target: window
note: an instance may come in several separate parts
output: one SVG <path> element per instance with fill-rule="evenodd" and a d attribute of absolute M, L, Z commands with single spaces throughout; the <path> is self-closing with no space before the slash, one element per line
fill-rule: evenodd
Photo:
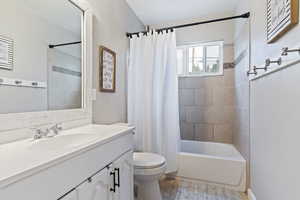
<path fill-rule="evenodd" d="M 177 60 L 178 65 L 177 72 L 179 76 L 200 76 L 219 75 L 223 75 L 223 41 L 217 41 L 219 42 L 199 43 L 199 44 L 179 46 L 177 49 Z"/>

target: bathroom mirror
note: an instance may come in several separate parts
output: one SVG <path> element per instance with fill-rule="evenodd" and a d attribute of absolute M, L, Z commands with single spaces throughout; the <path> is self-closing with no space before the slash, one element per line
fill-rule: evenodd
<path fill-rule="evenodd" d="M 82 30 L 83 24 L 84 12 L 72 2 L 68 0 L 53 0 L 49 1 L 33 0 L 9 0 L 2 3 L 0 7 L 0 60 L 5 64 L 0 65 L 0 114 L 45 111 L 52 110 L 81 109 L 83 106 L 83 66 L 82 62 L 83 48 Z M 6 64 L 6 60 L 10 61 L 10 65 Z"/>

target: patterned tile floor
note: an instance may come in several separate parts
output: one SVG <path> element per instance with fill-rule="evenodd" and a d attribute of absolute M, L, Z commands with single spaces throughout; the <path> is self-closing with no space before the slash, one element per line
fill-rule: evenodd
<path fill-rule="evenodd" d="M 246 194 L 233 191 L 220 187 L 210 185 L 201 183 L 195 181 L 172 179 L 174 178 L 166 178 L 160 182 L 161 192 L 164 200 L 247 200 Z"/>

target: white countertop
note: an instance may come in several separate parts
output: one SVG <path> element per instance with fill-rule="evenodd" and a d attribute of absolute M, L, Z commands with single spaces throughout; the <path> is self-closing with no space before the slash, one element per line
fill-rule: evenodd
<path fill-rule="evenodd" d="M 56 137 L 37 140 L 29 139 L 7 144 L 0 145 L 0 188 L 32 175 L 42 170 L 74 157 L 95 147 L 109 142 L 124 135 L 132 133 L 134 128 L 130 127 L 115 125 L 93 125 L 89 125 L 73 129 L 63 131 Z"/>

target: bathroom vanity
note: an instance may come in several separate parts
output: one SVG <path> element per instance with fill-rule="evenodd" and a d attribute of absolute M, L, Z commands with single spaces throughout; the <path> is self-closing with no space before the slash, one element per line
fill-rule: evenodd
<path fill-rule="evenodd" d="M 114 125 L 88 125 L 83 127 L 62 131 L 58 136 L 38 140 L 28 139 L 7 144 L 0 145 L 0 200 L 6 200 L 97 200 L 133 200 L 133 169 L 132 165 L 133 153 L 133 128 Z"/>

